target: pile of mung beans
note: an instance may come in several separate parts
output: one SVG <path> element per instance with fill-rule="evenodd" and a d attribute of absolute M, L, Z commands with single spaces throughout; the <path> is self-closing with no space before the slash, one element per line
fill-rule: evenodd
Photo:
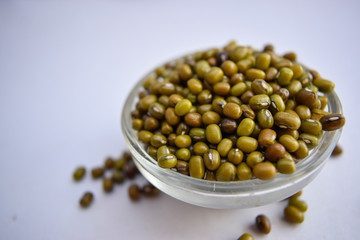
<path fill-rule="evenodd" d="M 272 45 L 266 45 L 262 51 L 258 51 L 249 46 L 242 46 L 233 41 L 222 48 L 214 48 L 188 55 L 158 67 L 143 81 L 143 89 L 139 94 L 139 100 L 131 114 L 133 127 L 137 132 L 139 140 L 144 144 L 149 155 L 157 160 L 159 167 L 168 168 L 183 174 L 202 179 L 222 181 L 247 180 L 254 178 L 265 179 L 273 179 L 277 173 L 290 174 L 296 170 L 296 163 L 307 156 L 310 150 L 316 147 L 324 131 L 334 131 L 344 126 L 346 120 L 342 114 L 327 112 L 328 100 L 326 94 L 332 92 L 335 86 L 333 82 L 324 78 L 315 70 L 309 70 L 298 63 L 296 54 L 292 52 L 281 55 L 276 54 Z"/>
<path fill-rule="evenodd" d="M 105 159 L 103 166 L 96 167 L 91 169 L 91 175 L 93 179 L 102 179 L 102 183 L 104 192 L 108 193 L 112 192 L 115 184 L 119 185 L 124 183 L 126 179 L 132 180 L 139 174 L 138 170 L 133 161 L 130 152 L 124 152 L 121 157 L 116 159 L 109 157 Z M 159 194 L 159 190 L 149 183 L 147 183 L 140 188 L 136 183 L 131 183 L 128 189 L 128 194 L 129 198 L 133 201 L 138 201 L 141 196 L 150 197 L 154 197 Z M 90 206 L 94 198 L 94 194 L 90 191 L 86 191 L 82 196 L 79 201 L 80 207 L 86 208 Z M 86 168 L 83 166 L 79 166 L 73 173 L 73 177 L 74 181 L 78 182 L 83 179 L 86 173 Z"/>

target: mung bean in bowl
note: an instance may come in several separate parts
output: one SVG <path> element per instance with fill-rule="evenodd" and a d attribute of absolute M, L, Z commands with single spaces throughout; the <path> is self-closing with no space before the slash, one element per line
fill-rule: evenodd
<path fill-rule="evenodd" d="M 149 73 L 137 83 L 129 95 L 123 108 L 121 125 L 124 136 L 140 172 L 155 186 L 167 194 L 185 202 L 203 207 L 223 209 L 256 207 L 284 199 L 301 190 L 315 178 L 324 165 L 338 142 L 345 119 L 342 114 L 341 101 L 333 90 L 335 84 L 319 76 L 318 72 L 310 70 L 296 62 L 296 55 L 291 53 L 280 56 L 275 53 L 272 46 L 266 46 L 263 51 L 255 51 L 250 47 L 240 46 L 232 42 L 223 48 L 198 52 L 167 62 Z"/>

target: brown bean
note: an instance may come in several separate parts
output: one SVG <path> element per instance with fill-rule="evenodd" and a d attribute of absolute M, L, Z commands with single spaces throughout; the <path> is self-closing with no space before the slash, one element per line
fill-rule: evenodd
<path fill-rule="evenodd" d="M 204 90 L 198 95 L 197 96 L 197 100 L 201 105 L 211 103 L 213 95 L 212 97 L 212 95 L 210 91 L 206 89 Z"/>
<path fill-rule="evenodd" d="M 262 147 L 267 147 L 271 145 L 275 142 L 276 138 L 277 135 L 275 131 L 271 129 L 265 129 L 261 130 L 259 135 L 258 138 L 258 142 L 261 148 Z"/>
<path fill-rule="evenodd" d="M 272 67 L 268 68 L 266 71 L 266 75 L 265 79 L 266 81 L 270 81 L 274 80 L 278 72 L 278 70 L 276 68 Z"/>
<path fill-rule="evenodd" d="M 230 84 L 226 82 L 220 82 L 216 83 L 213 87 L 213 90 L 215 94 L 222 96 L 226 96 L 230 92 L 230 88 L 231 88 Z"/>
<path fill-rule="evenodd" d="M 223 113 L 224 115 L 232 119 L 239 119 L 242 113 L 241 108 L 238 104 L 234 103 L 228 103 L 224 106 Z"/>
<path fill-rule="evenodd" d="M 140 198 L 140 189 L 137 184 L 133 184 L 129 186 L 128 192 L 129 196 L 132 201 L 138 201 Z"/>
<path fill-rule="evenodd" d="M 243 104 L 240 106 L 244 116 L 248 118 L 255 119 L 256 114 L 255 113 L 251 108 L 251 107 L 245 104 Z"/>
<path fill-rule="evenodd" d="M 143 125 L 144 129 L 149 131 L 153 131 L 159 128 L 159 122 L 156 118 L 148 116 L 145 116 L 144 118 Z"/>
<path fill-rule="evenodd" d="M 320 121 L 322 125 L 322 129 L 326 131 L 331 131 L 339 129 L 343 127 L 345 123 L 345 117 L 341 114 L 330 114 L 323 116 L 320 120 Z"/>
<path fill-rule="evenodd" d="M 128 161 L 124 167 L 124 173 L 126 174 L 127 178 L 132 179 L 134 179 L 137 174 L 139 173 L 137 168 L 133 161 Z"/>
<path fill-rule="evenodd" d="M 285 103 L 288 99 L 290 94 L 288 89 L 286 88 L 280 88 L 279 90 L 275 91 L 275 94 L 278 94 L 283 100 Z"/>
<path fill-rule="evenodd" d="M 250 99 L 254 96 L 254 92 L 250 90 L 248 90 L 242 94 L 241 97 L 241 101 L 246 104 L 248 104 Z"/>
<path fill-rule="evenodd" d="M 105 161 L 104 166 L 106 169 L 110 169 L 114 167 L 114 160 L 110 157 L 108 157 Z"/>
<path fill-rule="evenodd" d="M 202 118 L 201 114 L 194 112 L 189 112 L 191 113 L 187 113 L 184 118 L 186 124 L 191 127 L 198 127 L 202 126 Z"/>
<path fill-rule="evenodd" d="M 334 157 L 336 157 L 342 154 L 343 150 L 342 149 L 339 145 L 336 145 L 336 146 L 332 152 L 331 156 Z"/>
<path fill-rule="evenodd" d="M 305 105 L 309 107 L 311 107 L 313 105 L 317 98 L 316 93 L 311 90 L 307 88 L 304 88 L 297 93 L 295 98 L 299 105 L 300 104 Z"/>
<path fill-rule="evenodd" d="M 237 84 L 238 83 L 243 82 L 245 80 L 245 76 L 241 73 L 237 73 L 237 74 L 232 75 L 230 79 L 230 83 L 233 85 Z"/>
<path fill-rule="evenodd" d="M 178 94 L 173 94 L 169 96 L 169 107 L 175 107 L 177 103 L 184 99 L 183 96 L 182 96 Z"/>
<path fill-rule="evenodd" d="M 218 97 L 219 98 L 214 99 L 211 105 L 210 104 L 211 108 L 207 110 L 209 111 L 211 110 L 217 112 L 218 114 L 222 114 L 223 113 L 223 109 L 224 107 L 227 103 L 227 101 L 222 98 Z M 200 112 L 198 112 L 201 114 L 204 114 Z M 201 109 L 201 106 L 200 107 Z"/>
<path fill-rule="evenodd" d="M 173 108 L 167 108 L 165 112 L 165 118 L 168 123 L 173 126 L 178 124 L 180 122 L 181 118 L 175 114 L 175 109 Z"/>
<path fill-rule="evenodd" d="M 231 134 L 236 132 L 238 125 L 237 126 L 237 121 L 233 119 L 227 118 L 223 118 L 220 125 L 221 129 L 222 132 L 227 134 Z"/>
<path fill-rule="evenodd" d="M 187 175 L 189 175 L 189 166 L 188 162 L 180 160 L 177 160 L 176 167 L 177 171 L 182 174 Z"/>
<path fill-rule="evenodd" d="M 151 184 L 149 183 L 146 184 L 142 187 L 141 192 L 146 197 L 154 197 L 158 195 L 159 194 L 159 190 Z"/>
<path fill-rule="evenodd" d="M 259 231 L 263 233 L 268 234 L 271 230 L 271 223 L 269 219 L 264 215 L 258 215 L 256 218 L 256 225 Z"/>
<path fill-rule="evenodd" d="M 286 151 L 285 147 L 281 144 L 279 143 L 275 143 L 271 145 L 266 149 L 264 154 L 266 159 L 270 161 L 274 162 L 283 157 Z"/>

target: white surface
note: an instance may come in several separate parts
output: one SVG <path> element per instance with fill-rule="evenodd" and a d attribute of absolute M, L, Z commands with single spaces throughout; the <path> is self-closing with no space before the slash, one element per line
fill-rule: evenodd
<path fill-rule="evenodd" d="M 253 233 L 257 239 L 354 239 L 358 234 L 360 207 L 358 144 L 354 138 L 359 135 L 358 111 L 360 38 L 359 23 L 360 4 L 356 1 L 183 1 L 175 3 L 168 1 L 18 1 L 2 0 L 0 6 L 0 239 L 231 239 L 235 239 L 245 232 Z M 101 183 L 87 178 L 79 184 L 70 179 L 75 166 L 83 164 L 89 167 L 100 165 L 107 155 L 117 156 L 126 148 L 120 129 L 119 116 L 126 95 L 137 80 L 151 68 L 168 59 L 199 48 L 224 45 L 231 39 L 260 48 L 266 43 L 273 43 L 280 54 L 292 50 L 297 51 L 300 60 L 337 84 L 337 92 L 342 99 L 347 120 L 341 141 L 345 151 L 340 158 L 330 160 L 318 177 L 305 190 L 303 198 L 310 204 L 303 225 L 293 226 L 283 221 L 282 214 L 285 202 L 276 203 L 263 207 L 241 210 L 214 210 L 188 205 L 163 194 L 160 198 L 132 203 L 127 198 L 127 183 L 108 195 L 102 192 Z M 266 236 L 254 233 L 252 226 L 255 216 L 263 212 L 272 219 L 272 232 Z M 78 207 L 78 199 L 86 189 L 93 191 L 96 199 L 91 207 L 84 211 Z"/>

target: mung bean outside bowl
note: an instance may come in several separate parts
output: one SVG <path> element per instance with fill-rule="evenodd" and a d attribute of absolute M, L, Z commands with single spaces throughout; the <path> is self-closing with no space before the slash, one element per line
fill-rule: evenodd
<path fill-rule="evenodd" d="M 195 178 L 181 174 L 170 169 L 165 169 L 158 166 L 157 161 L 148 154 L 142 143 L 138 140 L 137 131 L 132 128 L 132 123 L 131 112 L 134 108 L 137 100 L 138 94 L 142 89 L 142 83 L 151 72 L 137 83 L 128 96 L 122 111 L 121 122 L 122 131 L 137 168 L 146 179 L 163 192 L 179 200 L 195 205 L 209 208 L 222 209 L 235 209 L 255 207 L 282 200 L 294 194 L 302 189 L 312 181 L 319 173 L 329 158 L 341 135 L 342 130 L 330 131 L 325 131 L 319 142 L 318 146 L 311 151 L 308 156 L 297 163 L 295 172 L 291 174 L 284 174 L 278 173 L 274 179 L 268 180 L 253 179 L 249 180 L 225 182 L 204 180 Z M 328 100 L 328 111 L 332 113 L 343 113 L 341 102 L 336 93 L 332 92 L 327 94 Z"/>

